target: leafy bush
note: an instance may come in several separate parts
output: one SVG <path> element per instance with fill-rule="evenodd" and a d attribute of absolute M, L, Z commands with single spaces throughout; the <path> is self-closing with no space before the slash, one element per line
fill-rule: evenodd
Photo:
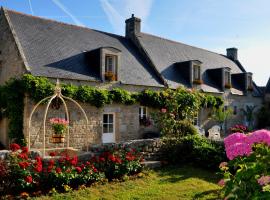
<path fill-rule="evenodd" d="M 110 180 L 123 177 L 125 175 L 132 175 L 141 171 L 142 170 L 142 166 L 140 162 L 142 158 L 142 156 L 136 149 L 132 148 L 122 148 L 112 146 L 110 147 L 104 147 L 104 149 L 99 149 L 102 153 L 98 156 L 94 158 L 92 160 L 96 168 L 105 173 L 106 177 Z"/>
<path fill-rule="evenodd" d="M 89 185 L 95 182 L 104 180 L 105 177 L 110 180 L 115 179 L 120 179 L 125 176 L 139 173 L 142 169 L 141 161 L 142 157 L 137 150 L 120 147 L 113 147 L 101 150 L 104 152 L 101 155 L 94 157 L 85 162 L 80 162 L 77 156 L 70 157 L 64 152 L 57 154 L 54 152 L 50 152 L 51 160 L 44 160 L 38 156 L 35 158 L 30 158 L 30 154 L 28 151 L 27 147 L 21 147 L 17 144 L 12 143 L 10 147 L 12 151 L 8 157 L 8 159 L 0 162 L 0 173 L 1 177 L 0 184 L 0 192 L 2 193 L 13 194 L 21 192 L 31 192 L 41 190 L 44 192 L 53 188 L 61 191 L 65 191 L 68 189 L 77 188 L 81 185 Z"/>
<path fill-rule="evenodd" d="M 221 142 L 217 142 L 211 141 L 205 138 L 203 138 L 197 135 L 193 136 L 192 135 L 184 137 L 176 138 L 163 138 L 163 147 L 162 149 L 166 158 L 170 163 L 175 164 L 179 164 L 192 163 L 205 168 L 213 169 L 217 169 L 218 164 L 226 159 L 224 147 Z"/>
<path fill-rule="evenodd" d="M 219 183 L 223 188 L 225 199 L 270 199 L 270 131 L 264 130 L 259 130 L 254 132 L 247 135 L 240 133 L 235 133 L 231 135 L 224 139 L 226 150 L 226 154 L 230 161 L 221 163 L 220 166 L 221 171 L 224 177 Z"/>

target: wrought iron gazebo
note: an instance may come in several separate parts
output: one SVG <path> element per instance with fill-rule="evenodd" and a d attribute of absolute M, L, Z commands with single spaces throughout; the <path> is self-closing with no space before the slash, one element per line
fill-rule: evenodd
<path fill-rule="evenodd" d="M 43 123 L 42 127 L 43 133 L 43 144 L 41 149 L 36 149 L 35 147 L 35 150 L 40 150 L 42 151 L 42 155 L 45 156 L 46 154 L 46 150 L 55 150 L 68 149 L 73 147 L 70 147 L 70 126 L 67 126 L 66 135 L 67 135 L 66 140 L 66 146 L 59 148 L 60 147 L 46 149 L 46 122 L 49 109 L 51 104 L 54 99 L 59 98 L 63 104 L 67 121 L 71 120 L 70 119 L 67 104 L 65 100 L 67 100 L 73 102 L 80 110 L 83 114 L 86 121 L 86 125 L 90 124 L 89 123 L 87 116 L 84 110 L 80 104 L 71 98 L 64 96 L 61 92 L 61 88 L 59 80 L 57 79 L 56 85 L 54 90 L 54 94 L 43 99 L 36 104 L 32 110 L 29 118 L 28 127 L 28 142 L 27 140 L 29 151 L 31 148 L 31 123 L 33 115 L 39 106 L 43 103 L 47 101 L 45 111 L 43 117 Z M 87 152 L 89 143 L 88 142 L 89 134 L 90 133 L 86 134 L 86 142 Z"/>

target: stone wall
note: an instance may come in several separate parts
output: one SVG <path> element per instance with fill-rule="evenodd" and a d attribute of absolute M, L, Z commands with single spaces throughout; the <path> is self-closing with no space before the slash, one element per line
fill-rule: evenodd
<path fill-rule="evenodd" d="M 231 94 L 228 89 L 222 96 L 224 99 L 224 103 L 227 107 L 233 109 L 235 105 L 237 108 L 237 113 L 232 115 L 228 121 L 227 120 L 226 125 L 227 129 L 232 126 L 238 124 L 244 124 L 245 120 L 245 118 L 241 109 L 245 109 L 245 106 L 248 105 L 252 104 L 252 105 L 256 106 L 254 113 L 255 116 L 257 114 L 256 113 L 260 108 L 262 105 L 263 99 L 260 97 L 254 97 L 250 92 L 246 95 L 237 95 Z M 211 119 L 211 110 L 209 109 L 204 109 L 200 112 L 199 116 L 200 122 L 200 126 L 204 127 L 206 131 L 210 128 L 218 123 Z M 255 120 L 255 124 L 256 126 L 256 122 Z"/>
<path fill-rule="evenodd" d="M 13 77 L 19 77 L 26 72 L 22 58 L 15 41 L 11 31 L 8 25 L 8 22 L 4 16 L 4 11 L 3 13 L 0 9 L 0 84 L 2 85 L 8 80 Z M 8 128 L 8 120 L 3 118 L 0 122 L 0 142 L 4 144 L 4 145 L 8 145 L 8 138 L 7 134 Z"/>
<path fill-rule="evenodd" d="M 157 131 L 153 125 L 148 127 L 140 126 L 139 121 L 139 104 L 136 104 L 128 106 L 120 104 L 105 105 L 103 108 L 97 108 L 88 104 L 81 104 L 87 115 L 89 122 L 87 126 L 83 114 L 72 102 L 68 102 L 68 106 L 70 119 L 70 146 L 79 149 L 86 149 L 87 143 L 88 145 L 95 144 L 102 144 L 102 121 L 103 113 L 114 113 L 115 117 L 115 142 L 120 142 L 142 138 L 144 133 L 148 131 Z M 39 149 L 43 147 L 43 120 L 45 108 L 45 105 L 41 105 L 36 111 L 32 118 L 30 130 L 31 136 L 31 148 Z M 50 108 L 48 114 L 46 122 L 46 133 L 45 137 L 46 143 L 46 148 L 63 147 L 67 145 L 66 143 L 62 144 L 54 144 L 50 142 L 53 131 L 49 122 L 49 118 L 58 117 L 65 118 L 65 113 L 62 105 L 59 110 L 57 110 Z M 30 114 L 34 106 L 34 104 L 27 96 L 25 100 L 24 119 L 24 133 L 26 138 L 28 138 L 28 123 Z"/>

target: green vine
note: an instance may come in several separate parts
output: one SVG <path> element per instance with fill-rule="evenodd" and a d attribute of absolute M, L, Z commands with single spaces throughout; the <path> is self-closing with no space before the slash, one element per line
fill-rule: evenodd
<path fill-rule="evenodd" d="M 222 106 L 223 102 L 222 98 L 207 94 L 205 94 L 195 91 L 191 91 L 181 88 L 175 90 L 167 89 L 160 91 L 146 90 L 139 92 L 132 92 L 119 88 L 115 88 L 111 90 L 99 89 L 89 86 L 77 86 L 69 84 L 62 84 L 62 94 L 81 102 L 90 104 L 99 108 L 107 104 L 117 103 L 121 104 L 130 105 L 137 103 L 146 106 L 159 109 L 174 105 L 181 114 L 182 112 L 182 118 L 186 118 L 185 114 L 192 110 L 197 110 L 201 107 L 207 107 L 209 108 Z M 42 77 L 37 77 L 27 74 L 21 79 L 11 79 L 4 85 L 0 87 L 0 116 L 9 118 L 9 138 L 21 144 L 24 143 L 23 130 L 23 122 L 24 96 L 26 92 L 33 101 L 37 102 L 46 97 L 53 94 L 55 84 L 46 78 Z"/>

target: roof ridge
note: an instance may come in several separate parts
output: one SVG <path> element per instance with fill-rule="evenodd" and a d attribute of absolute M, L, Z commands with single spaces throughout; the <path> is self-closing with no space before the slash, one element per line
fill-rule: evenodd
<path fill-rule="evenodd" d="M 125 38 L 124 36 L 115 34 L 113 33 L 103 31 L 90 28 L 91 27 L 81 26 L 65 22 L 58 21 L 56 20 L 43 17 L 33 15 L 21 12 L 20 12 L 13 10 L 2 7 L 5 11 L 13 13 L 22 15 L 30 17 L 36 19 L 40 19 L 46 21 L 48 21 L 60 24 L 74 27 L 80 29 L 84 29 L 89 30 L 96 31 L 104 33 L 109 34 L 123 38 Z"/>
<path fill-rule="evenodd" d="M 190 47 L 202 50 L 207 51 L 211 53 L 217 54 L 218 55 L 223 56 L 228 59 L 230 60 L 226 55 L 222 54 L 212 51 L 210 51 L 210 50 L 198 47 L 183 43 L 175 40 L 169 39 L 164 37 L 151 34 L 143 32 L 139 33 L 142 34 L 143 34 L 155 37 L 160 39 L 170 41 L 168 42 L 173 42 L 173 43 L 185 45 Z M 233 62 L 232 59 L 231 61 Z"/>

